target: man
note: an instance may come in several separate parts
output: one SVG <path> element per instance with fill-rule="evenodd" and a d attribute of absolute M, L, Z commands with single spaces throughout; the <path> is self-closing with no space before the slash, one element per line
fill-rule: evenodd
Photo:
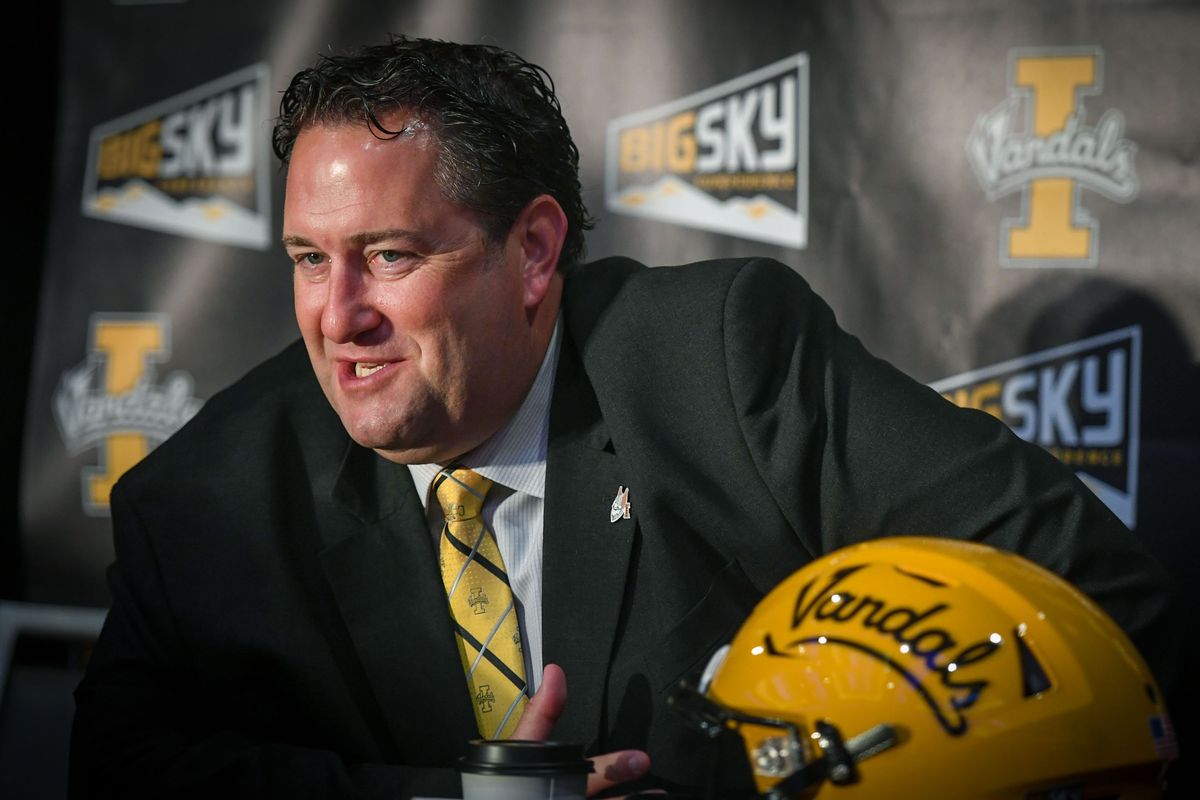
<path fill-rule="evenodd" d="M 979 539 L 1024 553 L 1076 582 L 1119 618 L 1169 683 L 1173 644 L 1160 570 L 1068 470 L 985 415 L 959 410 L 866 353 L 792 270 L 760 259 L 653 270 L 623 259 L 578 266 L 587 218 L 578 194 L 577 153 L 542 71 L 500 49 L 400 39 L 299 73 L 283 99 L 274 145 L 288 167 L 283 242 L 295 266 L 295 307 L 302 340 L 211 401 L 194 421 L 122 479 L 112 497 L 117 561 L 111 572 L 113 608 L 78 698 L 71 785 L 78 795 L 316 797 L 457 795 L 454 766 L 468 739 L 483 735 L 580 741 L 598 760 L 591 792 L 626 783 L 650 769 L 647 785 L 696 785 L 705 775 L 698 738 L 664 706 L 665 694 L 727 640 L 763 593 L 814 556 L 869 536 L 920 533 Z M 504 610 L 485 638 L 470 630 L 471 614 Z M 488 588 L 459 586 L 484 561 Z"/>

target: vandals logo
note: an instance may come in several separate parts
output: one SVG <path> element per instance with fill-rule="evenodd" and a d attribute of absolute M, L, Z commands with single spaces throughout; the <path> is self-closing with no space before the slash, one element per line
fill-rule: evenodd
<path fill-rule="evenodd" d="M 995 609 L 954 607 L 955 591 L 948 585 L 924 575 L 914 575 L 889 562 L 869 562 L 838 567 L 817 575 L 798 588 L 789 627 L 765 633 L 761 651 L 772 657 L 793 658 L 804 656 L 807 647 L 827 645 L 844 653 L 857 652 L 898 673 L 930 710 L 945 733 L 956 737 L 968 731 L 971 711 L 996 678 L 1011 684 L 1010 671 L 1017 659 L 993 659 L 1005 638 L 996 632 L 1006 628 L 1009 621 Z"/>
<path fill-rule="evenodd" d="M 1008 63 L 1010 98 L 977 119 L 966 146 L 969 160 L 990 201 L 1017 191 L 1022 193 L 1021 217 L 1004 221 L 1000 245 L 1000 262 L 1005 266 L 1095 266 L 1098 258 L 1098 224 L 1085 209 L 1081 189 L 1087 189 L 1124 204 L 1137 197 L 1138 185 L 1134 162 L 1137 146 L 1123 137 L 1124 119 L 1119 110 L 1106 110 L 1094 126 L 1087 125 L 1084 98 L 1102 91 L 1103 52 L 1098 48 L 1066 49 L 1020 49 L 1012 52 Z"/>
<path fill-rule="evenodd" d="M 1021 438 L 1039 444 L 1076 471 L 1081 480 L 1131 529 L 1136 526 L 1137 461 L 1139 448 L 1141 326 L 1132 326 L 942 380 L 930 386 L 959 406 L 980 409 L 1004 421 Z"/>
<path fill-rule="evenodd" d="M 807 230 L 808 64 L 806 55 L 799 54 L 706 90 L 649 110 L 610 121 L 607 128 L 606 205 L 611 211 L 798 248 L 805 247 Z"/>
<path fill-rule="evenodd" d="M 268 87 L 267 67 L 260 63 L 95 128 L 91 135 L 82 205 L 85 216 L 214 241 L 265 250 L 270 246 L 269 186 L 264 138 L 265 104 Z"/>
<path fill-rule="evenodd" d="M 63 374 L 53 400 L 53 412 L 67 449 L 75 456 L 91 448 L 99 448 L 99 465 L 82 470 L 82 504 L 86 513 L 97 517 L 109 514 L 109 493 L 118 478 L 147 454 L 151 448 L 166 439 L 200 410 L 202 401 L 192 396 L 193 380 L 187 373 L 175 372 L 156 385 L 154 366 L 170 358 L 169 320 L 163 315 L 96 314 L 91 318 L 87 360 Z"/>

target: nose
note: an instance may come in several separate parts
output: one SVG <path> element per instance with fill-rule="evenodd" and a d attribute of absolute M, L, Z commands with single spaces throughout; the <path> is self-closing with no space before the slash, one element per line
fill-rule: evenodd
<path fill-rule="evenodd" d="M 332 267 L 328 280 L 328 289 L 321 318 L 322 333 L 325 338 L 336 343 L 348 343 L 358 341 L 366 334 L 378 327 L 382 319 L 382 315 L 371 299 L 369 280 L 364 270 L 344 263 Z"/>

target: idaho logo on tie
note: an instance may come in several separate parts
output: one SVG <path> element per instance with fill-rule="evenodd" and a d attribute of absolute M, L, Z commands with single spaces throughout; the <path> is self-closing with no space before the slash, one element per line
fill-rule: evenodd
<path fill-rule="evenodd" d="M 433 490 L 446 518 L 441 538 L 439 558 L 457 643 L 480 735 L 488 739 L 500 739 L 509 736 L 519 720 L 526 702 L 526 680 L 515 604 L 501 555 L 493 535 L 480 517 L 483 501 L 493 482 L 462 466 L 452 465 L 439 472 L 433 483 Z"/>

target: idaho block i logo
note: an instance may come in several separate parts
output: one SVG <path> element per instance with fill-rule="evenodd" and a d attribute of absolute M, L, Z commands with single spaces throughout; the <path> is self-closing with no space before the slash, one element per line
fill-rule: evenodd
<path fill-rule="evenodd" d="M 95 447 L 99 452 L 99 465 L 84 468 L 82 475 L 82 505 L 86 514 L 103 517 L 109 513 L 109 494 L 117 479 L 192 417 L 203 403 L 193 396 L 193 379 L 185 372 L 174 372 L 156 385 L 155 366 L 170 357 L 170 325 L 166 315 L 93 314 L 90 323 L 88 355 L 85 361 L 63 374 L 53 399 L 53 412 L 65 444 L 73 456 Z"/>
<path fill-rule="evenodd" d="M 1136 146 L 1123 136 L 1124 118 L 1118 110 L 1106 110 L 1095 125 L 1087 125 L 1084 99 L 1102 93 L 1103 53 L 1100 48 L 1059 48 L 1055 49 L 1020 49 L 1010 52 L 1008 71 L 1009 98 L 977 119 L 967 143 L 968 159 L 990 201 L 1020 191 L 1022 198 L 1020 217 L 1003 221 L 1000 245 L 1000 262 L 1005 266 L 1092 267 L 1098 260 L 1098 224 L 1086 211 L 1083 188 L 1125 204 L 1136 197 L 1139 187 L 1134 165 Z"/>
<path fill-rule="evenodd" d="M 268 163 L 264 139 L 268 75 L 265 63 L 244 69 L 94 128 L 91 135 L 82 206 L 85 216 L 262 250 L 271 246 Z"/>
<path fill-rule="evenodd" d="M 608 124 L 606 148 L 606 208 L 616 212 L 798 248 L 806 246 L 808 202 L 808 59 L 799 54 L 700 92 L 639 113 L 615 119 Z"/>
<path fill-rule="evenodd" d="M 1076 471 L 1081 480 L 1132 530 L 1136 525 L 1137 465 L 1139 449 L 1141 326 L 1131 326 L 944 379 L 930 386 L 959 406 L 982 410 L 1004 421 L 1021 438 L 1040 445 Z"/>

